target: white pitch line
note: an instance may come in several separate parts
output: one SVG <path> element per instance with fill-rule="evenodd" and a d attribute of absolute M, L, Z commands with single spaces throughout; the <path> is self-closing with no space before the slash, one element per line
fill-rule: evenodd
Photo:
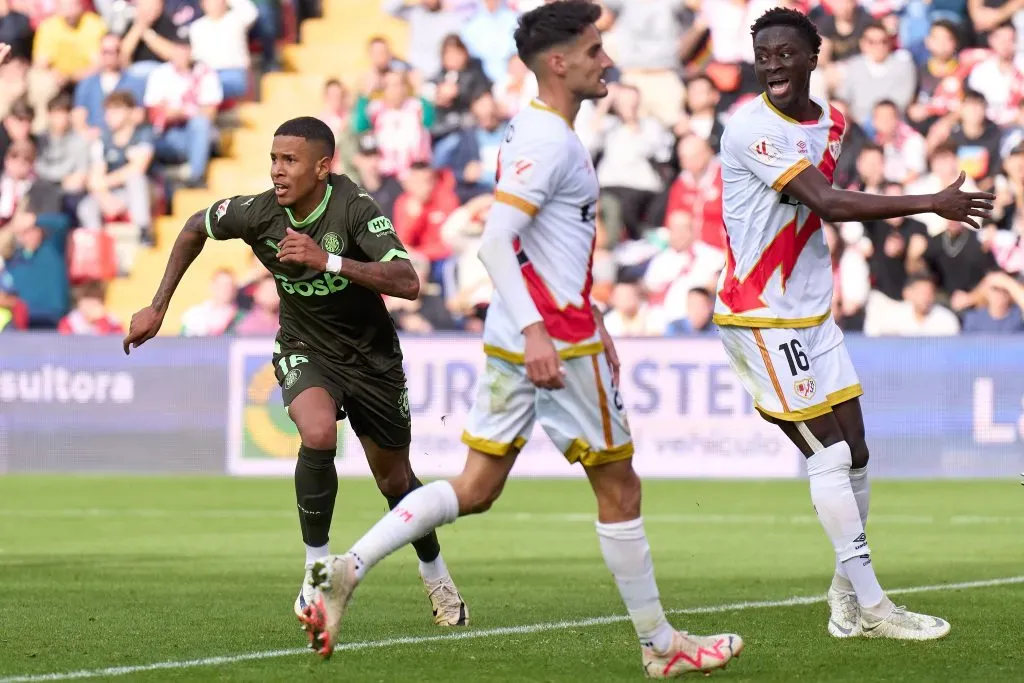
<path fill-rule="evenodd" d="M 31 683 L 120 676 L 159 670 L 173 670 L 229 664 L 312 653 L 306 648 L 292 648 L 186 660 L 168 661 L 146 664 L 44 674 L 24 675 L 0 678 L 0 683 Z M 466 640 L 486 637 L 519 635 L 604 625 L 629 621 L 625 615 L 610 615 L 600 617 L 466 631 L 434 636 L 410 636 L 342 644 L 335 648 L 336 652 L 383 648 L 395 646 Z M 667 614 L 710 614 L 757 609 L 809 605 L 825 602 L 824 596 L 795 596 L 784 600 L 768 601 L 751 601 L 701 607 L 665 610 Z M 948 590 L 982 588 L 1024 583 L 1024 575 L 1013 577 L 945 584 L 925 585 L 887 590 L 888 596 Z"/>

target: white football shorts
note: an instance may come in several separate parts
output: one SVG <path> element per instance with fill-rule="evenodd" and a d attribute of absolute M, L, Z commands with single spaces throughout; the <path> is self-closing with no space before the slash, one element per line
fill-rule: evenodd
<path fill-rule="evenodd" d="M 785 421 L 804 421 L 830 412 L 833 406 L 861 395 L 863 391 L 844 342 L 842 331 L 830 316 L 818 326 L 797 329 L 721 326 L 720 333 L 730 364 L 762 414 Z"/>
<path fill-rule="evenodd" d="M 633 445 L 624 406 L 618 391 L 613 385 L 607 360 L 603 352 L 599 354 L 563 359 L 565 388 L 553 391 L 536 388 L 528 379 L 525 366 L 489 355 L 462 438 L 463 442 L 475 450 L 494 456 L 505 456 L 511 448 L 522 449 L 532 433 L 536 420 L 570 463 L 580 462 L 586 468 L 633 457 Z"/>

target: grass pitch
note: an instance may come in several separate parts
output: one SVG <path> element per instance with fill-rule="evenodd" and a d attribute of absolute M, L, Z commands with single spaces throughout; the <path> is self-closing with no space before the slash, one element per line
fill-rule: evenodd
<path fill-rule="evenodd" d="M 443 554 L 471 610 L 472 626 L 453 639 L 433 625 L 411 548 L 379 564 L 357 592 L 342 638 L 351 645 L 326 663 L 301 650 L 306 642 L 291 611 L 304 560 L 290 481 L 216 478 L 128 478 L 0 476 L 0 683 L 80 677 L 141 681 L 581 681 L 592 682 L 641 680 L 639 649 L 610 576 L 602 563 L 593 525 L 593 499 L 584 481 L 512 480 L 493 512 L 441 529 Z M 646 481 L 644 509 L 663 601 L 669 610 L 711 609 L 671 615 L 675 626 L 695 632 L 736 631 L 747 640 L 743 657 L 715 678 L 739 681 L 992 681 L 1024 677 L 1024 489 L 1009 480 L 976 482 L 875 482 L 868 536 L 883 587 L 926 589 L 896 598 L 898 603 L 951 620 L 952 633 L 940 642 L 835 641 L 826 634 L 827 612 L 822 599 L 831 577 L 833 555 L 812 511 L 805 482 Z M 334 548 L 342 551 L 387 508 L 370 481 L 343 480 L 335 515 Z M 992 579 L 1010 581 L 953 590 L 929 587 Z"/>

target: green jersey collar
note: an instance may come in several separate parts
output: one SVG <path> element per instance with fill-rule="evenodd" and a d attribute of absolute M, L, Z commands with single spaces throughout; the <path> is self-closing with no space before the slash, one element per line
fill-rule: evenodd
<path fill-rule="evenodd" d="M 322 216 L 326 209 L 332 194 L 332 185 L 328 184 L 324 197 L 317 207 L 302 221 L 297 221 L 294 216 L 290 208 L 284 207 L 286 213 L 290 222 L 294 228 L 303 228 L 313 223 Z"/>

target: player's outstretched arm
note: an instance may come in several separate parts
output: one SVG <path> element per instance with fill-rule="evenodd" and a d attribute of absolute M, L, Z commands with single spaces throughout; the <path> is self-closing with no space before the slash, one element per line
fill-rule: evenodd
<path fill-rule="evenodd" d="M 135 313 L 132 317 L 128 333 L 123 342 L 123 349 L 126 355 L 130 353 L 130 348 L 140 346 L 159 332 L 171 298 L 185 272 L 202 250 L 207 238 L 205 223 L 205 211 L 198 211 L 186 221 L 174 244 L 160 284 L 151 304 Z"/>
<path fill-rule="evenodd" d="M 826 222 L 868 221 L 926 213 L 935 213 L 947 219 L 965 223 L 977 230 L 981 230 L 981 219 L 989 218 L 995 197 L 990 193 L 967 193 L 960 189 L 966 178 L 963 172 L 953 183 L 938 193 L 926 195 L 889 196 L 835 189 L 817 167 L 809 165 L 785 185 L 780 191 L 796 199 Z"/>

